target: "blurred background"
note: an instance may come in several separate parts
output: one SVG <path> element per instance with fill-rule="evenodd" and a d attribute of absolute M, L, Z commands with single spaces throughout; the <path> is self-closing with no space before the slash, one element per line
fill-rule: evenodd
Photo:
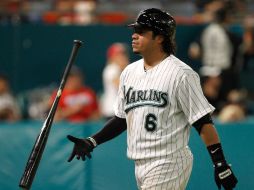
<path fill-rule="evenodd" d="M 200 74 L 202 88 L 206 97 L 217 108 L 213 116 L 229 159 L 235 166 L 240 181 L 238 189 L 254 189 L 254 184 L 251 178 L 254 172 L 254 149 L 252 145 L 254 118 L 254 1 L 247 0 L 117 0 L 0 0 L 0 7 L 0 160 L 0 189 L 16 189 L 30 151 L 44 119 L 51 105 L 69 57 L 74 39 L 82 40 L 85 44 L 80 50 L 73 70 L 66 86 L 65 94 L 60 103 L 49 142 L 35 181 L 34 189 L 136 189 L 134 176 L 133 163 L 125 157 L 126 144 L 124 135 L 96 150 L 93 159 L 84 164 L 80 162 L 71 165 L 65 161 L 72 148 L 64 136 L 71 133 L 86 137 L 102 127 L 104 122 L 113 115 L 113 110 L 109 109 L 115 98 L 120 74 L 126 65 L 140 58 L 131 52 L 131 30 L 127 28 L 126 24 L 133 22 L 140 11 L 144 9 L 154 7 L 163 9 L 173 15 L 177 23 L 177 31 L 176 35 L 177 49 L 176 56 L 189 65 Z M 188 189 L 215 189 L 211 165 L 209 158 L 194 130 L 190 144 L 196 158 Z"/>

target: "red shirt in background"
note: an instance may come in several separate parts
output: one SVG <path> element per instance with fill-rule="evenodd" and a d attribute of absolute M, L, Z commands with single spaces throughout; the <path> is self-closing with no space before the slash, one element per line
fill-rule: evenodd
<path fill-rule="evenodd" d="M 58 109 L 62 109 L 63 110 L 66 108 L 78 105 L 83 105 L 83 108 L 79 112 L 69 116 L 66 118 L 68 121 L 75 122 L 80 122 L 88 120 L 91 116 L 92 114 L 98 110 L 98 103 L 97 101 L 95 92 L 91 89 L 87 87 L 83 87 L 78 90 L 72 91 L 67 90 L 63 90 L 58 106 Z M 55 91 L 52 96 L 51 99 L 53 103 L 53 101 L 56 95 L 57 91 Z"/>

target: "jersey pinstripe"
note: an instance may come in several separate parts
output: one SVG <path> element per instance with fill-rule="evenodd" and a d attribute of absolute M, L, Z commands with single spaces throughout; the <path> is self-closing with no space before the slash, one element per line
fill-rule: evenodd
<path fill-rule="evenodd" d="M 144 61 L 141 59 L 127 66 L 121 75 L 118 96 L 115 108 L 115 113 L 117 117 L 126 118 L 127 124 L 127 142 L 128 146 L 127 151 L 127 156 L 131 159 L 137 160 L 140 159 L 149 159 L 161 157 L 166 157 L 171 155 L 177 157 L 181 151 L 181 156 L 186 157 L 191 156 L 188 146 L 189 137 L 191 124 L 198 120 L 203 116 L 213 111 L 214 107 L 210 105 L 204 96 L 200 84 L 200 80 L 198 74 L 187 65 L 171 54 L 159 64 L 145 72 L 144 69 Z"/>

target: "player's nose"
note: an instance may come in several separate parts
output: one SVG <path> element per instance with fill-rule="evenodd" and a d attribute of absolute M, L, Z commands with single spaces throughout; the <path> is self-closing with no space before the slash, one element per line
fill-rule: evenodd
<path fill-rule="evenodd" d="M 132 35 L 132 39 L 137 39 L 138 38 L 138 34 L 137 33 L 133 33 Z"/>

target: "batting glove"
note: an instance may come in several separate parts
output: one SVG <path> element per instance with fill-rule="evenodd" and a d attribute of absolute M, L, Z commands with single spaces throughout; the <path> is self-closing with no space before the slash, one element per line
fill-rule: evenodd
<path fill-rule="evenodd" d="M 79 161 L 80 157 L 81 157 L 83 161 L 86 159 L 86 155 L 90 160 L 91 158 L 91 153 L 95 147 L 96 146 L 95 142 L 92 142 L 95 140 L 90 137 L 86 139 L 82 139 L 74 137 L 75 136 L 68 135 L 67 137 L 70 141 L 74 143 L 74 146 L 71 154 L 68 160 L 68 162 L 71 162 L 75 156 Z M 91 139 L 93 140 L 90 140 Z"/>
<path fill-rule="evenodd" d="M 225 190 L 232 190 L 236 185 L 238 181 L 233 172 L 231 168 L 227 163 L 224 156 L 221 144 L 219 143 L 215 144 L 214 144 L 207 147 L 209 153 L 214 164 L 214 175 L 216 184 L 220 190 L 221 188 L 221 186 L 223 186 Z"/>
<path fill-rule="evenodd" d="M 231 169 L 230 165 L 229 165 L 225 162 L 221 162 L 223 163 L 217 163 L 214 167 L 214 175 L 216 184 L 220 190 L 222 185 L 223 186 L 225 190 L 232 190 L 236 185 L 238 181 L 233 172 Z"/>

